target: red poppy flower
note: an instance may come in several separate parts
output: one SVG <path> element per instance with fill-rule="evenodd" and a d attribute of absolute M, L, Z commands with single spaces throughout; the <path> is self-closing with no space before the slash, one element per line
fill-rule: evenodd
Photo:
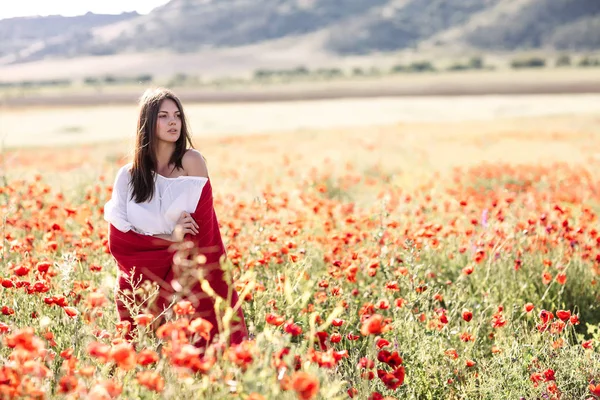
<path fill-rule="evenodd" d="M 472 312 L 467 310 L 468 311 L 463 311 L 462 316 L 463 319 L 467 322 L 471 321 L 473 316 Z"/>
<path fill-rule="evenodd" d="M 559 310 L 556 313 L 556 315 L 560 320 L 565 321 L 569 320 L 569 319 L 571 316 L 571 311 Z"/>
<path fill-rule="evenodd" d="M 319 391 L 319 382 L 317 378 L 310 374 L 302 371 L 298 371 L 293 374 L 291 378 L 291 384 L 293 389 L 297 394 L 299 399 L 304 400 L 310 400 L 316 397 Z"/>

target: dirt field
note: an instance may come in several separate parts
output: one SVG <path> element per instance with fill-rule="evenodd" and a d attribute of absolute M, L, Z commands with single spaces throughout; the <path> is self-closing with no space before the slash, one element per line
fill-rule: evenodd
<path fill-rule="evenodd" d="M 566 117 L 573 128 L 577 126 L 580 116 L 587 115 L 600 115 L 600 95 L 590 94 L 574 95 L 542 95 L 512 96 L 410 97 L 254 103 L 210 104 L 186 102 L 184 106 L 194 135 L 198 138 L 221 137 L 273 133 L 299 136 L 310 130 L 365 128 L 372 126 L 391 126 L 415 123 L 437 125 L 441 132 L 458 123 L 472 121 L 481 121 L 493 128 L 497 121 L 514 121 L 524 117 L 533 118 Z M 137 110 L 135 105 L 116 104 L 97 106 L 49 106 L 0 108 L 0 134 L 5 148 L 76 145 L 111 142 L 132 139 L 136 124 Z"/>
<path fill-rule="evenodd" d="M 207 86 L 184 86 L 174 88 L 184 101 L 199 103 L 229 103 L 272 102 L 310 100 L 322 100 L 347 98 L 412 97 L 489 95 L 558 94 L 573 94 L 600 93 L 600 68 L 584 69 L 555 69 L 512 71 L 451 72 L 415 74 L 403 74 L 374 78 L 351 78 L 326 81 L 301 81 L 285 83 L 263 84 L 252 82 L 223 87 Z M 88 86 L 76 86 L 64 89 L 17 90 L 13 89 L 0 92 L 0 106 L 15 108 L 30 106 L 68 106 L 122 104 L 134 104 L 146 86 L 140 85 L 95 88 Z"/>

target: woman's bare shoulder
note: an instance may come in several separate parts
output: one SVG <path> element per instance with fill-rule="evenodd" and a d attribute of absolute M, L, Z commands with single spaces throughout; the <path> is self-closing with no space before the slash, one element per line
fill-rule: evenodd
<path fill-rule="evenodd" d="M 207 169 L 206 160 L 198 150 L 194 149 L 188 149 L 184 155 L 182 159 L 182 164 L 183 168 L 188 176 L 193 176 L 208 177 L 208 173 Z"/>

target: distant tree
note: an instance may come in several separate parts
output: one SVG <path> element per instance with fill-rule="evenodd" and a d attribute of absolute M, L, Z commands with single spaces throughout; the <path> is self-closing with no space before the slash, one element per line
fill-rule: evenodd
<path fill-rule="evenodd" d="M 452 71 L 462 71 L 470 69 L 468 65 L 463 64 L 459 63 L 454 63 L 447 68 L 447 70 Z"/>
<path fill-rule="evenodd" d="M 556 60 L 555 65 L 557 67 L 561 67 L 570 66 L 571 64 L 571 60 L 570 56 L 566 55 L 562 55 Z"/>
<path fill-rule="evenodd" d="M 89 85 L 95 85 L 100 83 L 100 81 L 98 78 L 94 77 L 85 77 L 84 80 L 84 84 Z"/>
<path fill-rule="evenodd" d="M 310 73 L 310 71 L 304 66 L 297 66 L 293 71 L 293 75 L 299 75 L 303 76 L 311 74 Z"/>
<path fill-rule="evenodd" d="M 396 64 L 391 68 L 391 72 L 393 73 L 397 73 L 406 72 L 408 69 L 408 67 L 404 65 L 400 64 Z"/>
<path fill-rule="evenodd" d="M 599 66 L 600 64 L 600 60 L 592 58 L 593 57 L 587 56 L 586 56 L 579 61 L 578 66 L 582 67 L 586 67 Z"/>
<path fill-rule="evenodd" d="M 152 82 L 153 78 L 153 76 L 149 74 L 141 74 L 143 75 L 139 75 L 136 79 L 137 82 L 145 84 L 150 83 Z"/>
<path fill-rule="evenodd" d="M 587 57 L 584 57 L 579 61 L 578 66 L 583 67 L 593 66 L 593 61 L 590 57 L 586 56 Z"/>
<path fill-rule="evenodd" d="M 380 69 L 374 66 L 369 69 L 368 74 L 371 76 L 380 76 L 382 72 L 381 71 Z"/>
<path fill-rule="evenodd" d="M 177 86 L 182 85 L 188 81 L 188 75 L 180 72 L 175 74 L 168 83 L 168 86 Z"/>
<path fill-rule="evenodd" d="M 432 63 L 428 61 L 417 61 L 419 62 L 414 62 L 409 65 L 408 70 L 408 71 L 415 72 L 431 72 L 436 70 Z"/>
<path fill-rule="evenodd" d="M 283 70 L 276 71 L 275 74 L 280 77 L 284 78 L 288 78 L 288 79 L 296 75 L 296 70 L 292 69 L 293 70 L 281 69 Z"/>
<path fill-rule="evenodd" d="M 480 70 L 485 68 L 484 62 L 482 57 L 477 56 L 471 58 L 468 62 L 464 64 L 459 62 L 456 62 L 448 67 L 447 70 L 452 71 L 476 70 Z"/>
<path fill-rule="evenodd" d="M 484 61 L 482 57 L 478 56 L 471 58 L 468 63 L 468 68 L 471 69 L 479 70 L 484 68 Z"/>
<path fill-rule="evenodd" d="M 541 68 L 545 67 L 546 63 L 545 59 L 538 57 L 532 57 L 530 58 L 513 60 L 511 63 L 511 67 L 514 69 L 533 68 Z"/>
<path fill-rule="evenodd" d="M 273 72 L 269 70 L 263 69 L 259 69 L 254 72 L 254 78 L 259 79 L 263 79 L 270 78 L 273 74 Z"/>
<path fill-rule="evenodd" d="M 320 68 L 315 72 L 319 75 L 329 78 L 343 76 L 343 72 L 341 69 L 337 68 Z"/>
<path fill-rule="evenodd" d="M 73 83 L 70 79 L 55 79 L 53 80 L 49 80 L 37 82 L 38 86 L 69 86 Z"/>

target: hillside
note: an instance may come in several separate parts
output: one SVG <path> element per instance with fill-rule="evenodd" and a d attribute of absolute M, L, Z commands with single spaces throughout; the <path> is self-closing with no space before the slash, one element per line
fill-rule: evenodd
<path fill-rule="evenodd" d="M 136 12 L 117 15 L 106 15 L 89 13 L 81 16 L 71 17 L 65 17 L 56 15 L 44 17 L 19 17 L 0 20 L 0 60 L 7 62 L 15 60 L 24 60 L 34 53 L 38 59 L 43 54 L 54 54 L 51 49 L 53 43 L 63 43 L 67 45 L 70 43 L 85 42 L 90 34 L 90 29 L 100 26 L 112 24 L 116 22 L 130 20 L 140 16 Z M 60 50 L 61 55 L 67 55 L 71 53 L 78 54 L 77 46 Z"/>
<path fill-rule="evenodd" d="M 115 16 L 87 15 L 73 18 L 55 17 L 0 20 L 0 58 L 0 64 L 38 60 L 48 57 L 70 57 L 158 51 L 184 53 L 216 48 L 227 48 L 264 43 L 275 40 L 290 39 L 299 42 L 318 39 L 318 47 L 334 55 L 355 55 L 432 47 L 443 48 L 501 50 L 552 49 L 591 50 L 600 49 L 600 0 L 297 0 L 173 0 L 146 15 L 126 14 Z"/>
<path fill-rule="evenodd" d="M 427 1 L 413 0 L 389 1 L 383 6 L 372 9 L 369 14 L 356 16 L 350 20 L 331 29 L 331 35 L 327 44 L 330 49 L 337 52 L 346 54 L 359 53 L 367 53 L 374 50 L 381 51 L 390 51 L 408 48 L 416 48 L 423 41 L 440 32 L 468 23 L 473 16 L 480 12 L 488 10 L 503 0 L 431 0 Z"/>
<path fill-rule="evenodd" d="M 474 47 L 509 50 L 515 50 L 521 48 L 536 48 L 579 49 L 583 50 L 598 49 L 600 45 L 600 0 L 520 0 L 511 2 L 506 1 L 499 4 L 477 20 L 473 20 L 470 25 L 464 27 L 461 39 Z"/>

